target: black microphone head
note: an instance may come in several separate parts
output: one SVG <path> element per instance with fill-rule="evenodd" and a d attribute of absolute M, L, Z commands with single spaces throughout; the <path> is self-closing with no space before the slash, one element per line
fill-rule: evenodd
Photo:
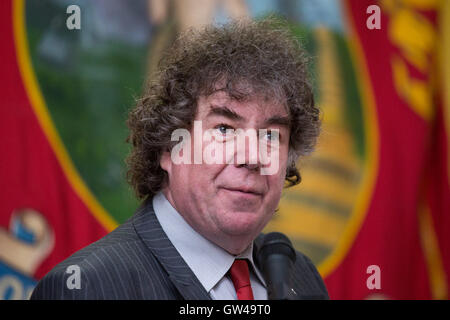
<path fill-rule="evenodd" d="M 296 257 L 296 253 L 294 249 L 290 240 L 284 234 L 277 232 L 273 232 L 264 236 L 263 241 L 258 251 L 257 255 L 257 259 L 261 262 L 265 260 L 269 255 L 275 254 L 279 254 L 288 256 L 292 263 L 295 263 Z"/>
<path fill-rule="evenodd" d="M 296 299 L 292 293 L 292 279 L 291 274 L 296 258 L 296 253 L 291 242 L 284 234 L 277 232 L 273 232 L 262 237 L 261 241 L 257 247 L 256 254 L 256 260 L 261 270 L 267 285 L 268 298 L 271 300 L 283 300 Z"/>

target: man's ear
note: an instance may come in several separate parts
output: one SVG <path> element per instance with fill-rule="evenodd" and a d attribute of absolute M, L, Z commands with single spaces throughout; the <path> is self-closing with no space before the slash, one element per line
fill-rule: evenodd
<path fill-rule="evenodd" d="M 172 168 L 173 163 L 171 157 L 171 153 L 168 151 L 166 151 L 162 153 L 160 160 L 160 164 L 161 168 L 167 172 L 170 178 L 171 174 Z"/>

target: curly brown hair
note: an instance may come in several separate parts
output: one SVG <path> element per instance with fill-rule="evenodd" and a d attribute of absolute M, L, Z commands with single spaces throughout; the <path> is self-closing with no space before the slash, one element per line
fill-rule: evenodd
<path fill-rule="evenodd" d="M 290 120 L 290 130 L 289 161 L 286 176 L 287 187 L 298 184 L 301 180 L 296 164 L 299 157 L 312 151 L 319 134 L 320 124 L 320 111 L 315 105 L 307 69 L 308 59 L 304 50 L 284 23 L 272 17 L 256 21 L 243 20 L 231 22 L 221 26 L 208 26 L 200 30 L 191 30 L 179 36 L 171 48 L 163 55 L 157 71 L 146 85 L 145 92 L 131 111 L 127 123 L 131 132 L 127 140 L 133 147 L 127 159 L 128 169 L 127 178 L 139 198 L 151 197 L 163 188 L 168 175 L 160 166 L 160 159 L 163 152 L 170 151 L 174 144 L 171 140 L 171 135 L 174 130 L 180 128 L 190 129 L 196 114 L 198 97 L 210 95 L 217 90 L 217 84 L 234 99 L 241 100 L 259 95 L 271 101 L 281 102 L 287 109 Z"/>

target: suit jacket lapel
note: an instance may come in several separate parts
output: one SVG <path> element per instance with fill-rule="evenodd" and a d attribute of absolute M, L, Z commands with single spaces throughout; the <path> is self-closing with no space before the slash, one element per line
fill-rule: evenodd
<path fill-rule="evenodd" d="M 167 272 L 169 277 L 180 293 L 186 300 L 210 300 L 211 298 L 197 278 L 167 237 L 155 215 L 152 203 L 152 199 L 148 199 L 144 204 L 135 214 L 133 221 L 134 226 L 136 231 L 146 245 L 152 252 Z"/>

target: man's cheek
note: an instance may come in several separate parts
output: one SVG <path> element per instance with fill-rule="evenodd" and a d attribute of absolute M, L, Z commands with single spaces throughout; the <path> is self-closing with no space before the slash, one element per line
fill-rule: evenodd
<path fill-rule="evenodd" d="M 261 161 L 263 164 L 261 167 L 261 175 L 266 175 L 270 176 L 275 175 L 281 177 L 283 181 L 286 173 L 287 163 L 287 150 L 284 148 L 273 148 L 267 153 L 260 153 Z"/>
<path fill-rule="evenodd" d="M 263 166 L 261 169 L 261 175 L 275 175 L 279 173 L 279 158 L 273 158 L 275 159 L 271 159 L 268 166 Z"/>

